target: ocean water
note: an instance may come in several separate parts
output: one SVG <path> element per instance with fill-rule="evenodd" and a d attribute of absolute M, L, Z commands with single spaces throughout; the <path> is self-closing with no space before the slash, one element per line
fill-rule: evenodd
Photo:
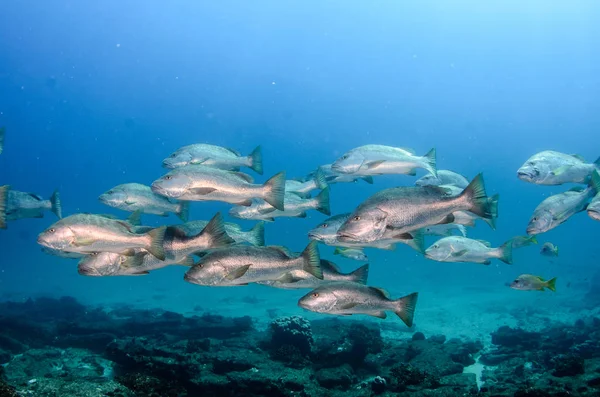
<path fill-rule="evenodd" d="M 488 194 L 500 194 L 497 230 L 479 222 L 468 237 L 488 240 L 495 246 L 522 234 L 537 203 L 572 186 L 538 186 L 520 181 L 515 172 L 528 157 L 544 149 L 580 154 L 592 163 L 600 154 L 600 4 L 592 1 L 564 1 L 346 2 L 255 1 L 192 2 L 124 1 L 87 2 L 50 0 L 4 2 L 0 7 L 0 126 L 6 126 L 6 143 L 0 158 L 0 184 L 47 197 L 56 189 L 60 190 L 65 215 L 83 212 L 110 214 L 125 218 L 128 213 L 102 205 L 97 196 L 119 183 L 150 183 L 165 173 L 160 162 L 179 147 L 196 142 L 233 147 L 246 155 L 257 145 L 262 145 L 265 171 L 259 182 L 285 169 L 289 177 L 300 177 L 359 145 L 376 144 L 413 148 L 420 155 L 436 147 L 438 169 L 451 169 L 470 178 L 482 171 Z M 598 241 L 600 226 L 583 212 L 557 228 L 537 237 L 541 244 L 516 250 L 513 266 L 495 261 L 490 265 L 434 262 L 401 245 L 395 251 L 367 250 L 370 266 L 369 284 L 389 290 L 394 297 L 420 292 L 414 323 L 422 332 L 478 336 L 515 321 L 487 309 L 544 311 L 548 318 L 579 315 L 590 310 L 583 300 L 599 267 Z M 304 311 L 295 304 L 306 291 L 287 291 L 252 285 L 238 288 L 208 288 L 185 283 L 181 267 L 164 268 L 144 277 L 85 278 L 77 273 L 76 261 L 43 254 L 35 236 L 57 219 L 49 211 L 44 218 L 9 222 L 8 229 L 0 231 L 0 299 L 21 301 L 42 296 L 72 296 L 85 304 L 107 307 L 124 303 L 142 308 L 160 308 L 188 314 L 196 310 L 232 316 L 249 315 L 264 323 L 270 321 L 266 310 L 277 308 L 282 315 L 302 315 L 313 320 L 324 316 Z M 373 193 L 393 186 L 411 186 L 424 172 L 420 169 L 418 176 L 390 175 L 375 177 L 375 183 L 336 184 L 331 187 L 332 214 L 349 212 Z M 306 232 L 328 217 L 312 210 L 305 219 L 287 217 L 266 225 L 266 243 L 301 251 L 309 241 Z M 558 280 L 556 293 L 515 291 L 505 285 L 524 272 Z M 190 219 L 209 219 L 218 211 L 247 229 L 255 223 L 231 219 L 226 203 L 192 202 Z M 334 256 L 332 247 L 320 246 L 321 255 L 349 272 L 362 263 Z M 538 253 L 543 241 L 559 245 L 561 256 L 551 261 Z M 144 225 L 179 224 L 176 217 L 143 216 Z M 405 326 L 391 316 L 384 322 L 398 322 L 398 334 Z"/>

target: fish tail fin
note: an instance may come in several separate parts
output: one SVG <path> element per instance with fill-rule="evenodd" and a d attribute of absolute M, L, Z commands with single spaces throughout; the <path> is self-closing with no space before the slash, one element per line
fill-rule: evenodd
<path fill-rule="evenodd" d="M 367 280 L 369 271 L 369 264 L 366 264 L 358 268 L 349 274 L 349 277 L 351 281 L 365 285 L 367 284 Z"/>
<path fill-rule="evenodd" d="M 535 235 L 534 235 L 529 238 L 529 242 L 532 244 L 538 244 L 538 241 Z"/>
<path fill-rule="evenodd" d="M 250 168 L 256 172 L 261 175 L 263 174 L 263 160 L 262 155 L 261 146 L 259 145 L 252 151 L 248 157 L 249 159 L 250 164 Z"/>
<path fill-rule="evenodd" d="M 282 211 L 284 210 L 285 188 L 285 171 L 282 171 L 269 179 L 264 185 L 266 191 L 263 198 L 265 201 L 277 209 Z"/>
<path fill-rule="evenodd" d="M 558 256 L 559 254 L 559 250 L 558 246 L 555 246 L 554 250 L 555 256 Z"/>
<path fill-rule="evenodd" d="M 460 234 L 464 237 L 468 236 L 467 235 L 467 231 L 465 226 L 463 225 L 458 225 L 456 226 L 459 231 Z"/>
<path fill-rule="evenodd" d="M 316 204 L 316 210 L 326 215 L 331 215 L 330 206 L 330 191 L 329 187 L 327 187 L 321 191 L 315 198 Z"/>
<path fill-rule="evenodd" d="M 600 175 L 599 171 L 595 170 L 594 170 L 592 174 L 591 179 L 590 185 L 591 187 L 595 192 L 597 195 L 600 191 Z"/>
<path fill-rule="evenodd" d="M 332 254 L 337 255 L 341 255 L 343 253 L 343 249 L 339 247 L 335 247 L 334 253 Z"/>
<path fill-rule="evenodd" d="M 409 241 L 408 245 L 415 250 L 420 253 L 424 253 L 425 251 L 425 234 L 423 230 L 416 230 L 409 233 L 412 237 L 412 240 Z"/>
<path fill-rule="evenodd" d="M 8 193 L 10 189 L 10 185 L 3 185 L 5 186 L 0 186 L 0 229 L 5 229 L 7 228 L 6 219 L 6 211 L 8 204 Z"/>
<path fill-rule="evenodd" d="M 513 244 L 512 239 L 506 242 L 497 249 L 498 255 L 498 259 L 507 264 L 512 264 L 512 248 Z"/>
<path fill-rule="evenodd" d="M 424 168 L 434 176 L 437 178 L 437 167 L 436 162 L 437 164 L 436 155 L 436 149 L 432 148 L 428 153 L 423 156 L 426 162 L 426 164 Z"/>
<path fill-rule="evenodd" d="M 260 221 L 250 230 L 250 243 L 255 246 L 264 246 L 265 244 L 265 222 Z"/>
<path fill-rule="evenodd" d="M 215 248 L 227 246 L 233 244 L 235 241 L 226 233 L 224 220 L 220 212 L 217 212 L 214 216 L 199 234 L 198 236 L 201 236 L 208 239 L 208 247 Z"/>
<path fill-rule="evenodd" d="M 554 277 L 546 282 L 546 288 L 554 292 L 556 292 L 556 285 L 555 287 L 557 277 Z"/>
<path fill-rule="evenodd" d="M 60 220 L 62 217 L 62 207 L 60 198 L 60 194 L 58 190 L 55 190 L 50 198 L 51 206 L 51 210 Z"/>
<path fill-rule="evenodd" d="M 166 225 L 161 227 L 150 230 L 147 234 L 151 240 L 149 246 L 145 249 L 157 258 L 164 262 L 166 256 L 164 248 L 164 243 L 165 233 L 167 229 Z"/>
<path fill-rule="evenodd" d="M 325 174 L 324 173 L 321 168 L 320 166 L 315 172 L 314 176 L 313 178 L 318 189 L 324 189 L 328 187 L 328 183 L 327 183 Z"/>
<path fill-rule="evenodd" d="M 408 327 L 412 327 L 413 323 L 414 313 L 416 306 L 418 298 L 418 294 L 416 292 L 401 298 L 393 301 L 394 305 L 394 312 Z"/>
<path fill-rule="evenodd" d="M 189 218 L 190 205 L 190 201 L 180 201 L 178 210 L 176 214 L 179 218 L 181 220 L 184 222 L 187 222 Z"/>
<path fill-rule="evenodd" d="M 462 199 L 466 200 L 470 205 L 469 211 L 485 219 L 493 219 L 492 205 L 486 194 L 485 186 L 482 174 L 478 174 L 470 183 L 459 196 Z"/>
<path fill-rule="evenodd" d="M 363 176 L 359 178 L 361 179 L 367 183 L 369 184 L 373 184 L 374 182 L 374 180 L 372 176 Z"/>
<path fill-rule="evenodd" d="M 318 244 L 316 241 L 311 241 L 302 253 L 301 257 L 303 261 L 303 270 L 322 280 L 323 276 L 322 270 L 320 264 L 320 256 L 317 248 Z"/>

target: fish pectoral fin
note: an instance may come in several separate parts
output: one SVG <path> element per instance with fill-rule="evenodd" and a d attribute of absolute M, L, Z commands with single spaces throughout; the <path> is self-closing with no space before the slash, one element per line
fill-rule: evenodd
<path fill-rule="evenodd" d="M 89 239 L 81 239 L 74 242 L 73 245 L 77 247 L 83 247 L 92 245 L 93 243 L 97 241 L 98 240 L 91 238 L 87 238 Z"/>
<path fill-rule="evenodd" d="M 375 161 L 372 161 L 363 163 L 366 165 L 367 169 L 372 169 L 376 168 L 381 165 L 381 164 L 385 162 L 385 160 L 379 160 Z"/>
<path fill-rule="evenodd" d="M 452 214 L 450 214 L 448 215 L 440 221 L 439 220 L 438 224 L 449 224 L 454 222 L 455 220 L 455 216 Z"/>
<path fill-rule="evenodd" d="M 385 312 L 383 311 L 376 311 L 378 312 L 374 312 L 364 313 L 370 316 L 376 317 L 382 319 L 388 318 Z"/>
<path fill-rule="evenodd" d="M 569 165 L 564 165 L 552 171 L 551 170 L 551 174 L 557 176 L 562 174 L 572 167 Z"/>
<path fill-rule="evenodd" d="M 485 261 L 481 263 L 485 265 L 490 265 L 491 263 L 491 261 L 489 260 L 485 260 Z"/>
<path fill-rule="evenodd" d="M 247 264 L 231 271 L 225 278 L 230 281 L 232 281 L 242 277 L 248 270 L 251 266 L 251 264 Z"/>
<path fill-rule="evenodd" d="M 195 164 L 195 165 L 204 163 L 207 159 L 208 158 L 195 158 L 197 159 L 192 159 L 190 162 L 190 164 Z"/>
<path fill-rule="evenodd" d="M 415 168 L 414 168 L 410 170 L 409 170 L 406 175 L 412 176 L 416 176 L 417 174 L 417 172 Z"/>
<path fill-rule="evenodd" d="M 134 204 L 137 202 L 130 200 L 125 200 L 125 204 L 130 205 Z"/>
<path fill-rule="evenodd" d="M 268 222 L 273 222 L 276 220 L 272 217 L 267 217 L 269 218 L 262 218 L 261 220 Z"/>
<path fill-rule="evenodd" d="M 340 306 L 340 309 L 345 310 L 351 309 L 358 305 L 356 304 L 358 303 L 350 302 L 345 304 L 344 304 Z"/>
<path fill-rule="evenodd" d="M 270 213 L 276 210 L 276 208 L 272 207 L 266 207 L 264 208 L 259 208 L 258 211 L 261 214 L 265 214 Z"/>
<path fill-rule="evenodd" d="M 276 280 L 277 282 L 286 283 L 286 284 L 291 283 L 295 283 L 302 280 L 302 278 L 296 277 L 291 274 L 292 273 L 287 273 L 283 275 L 283 276 Z"/>
<path fill-rule="evenodd" d="M 452 252 L 451 256 L 454 257 L 460 257 L 466 254 L 469 251 L 466 249 L 464 249 L 456 252 Z"/>
<path fill-rule="evenodd" d="M 202 187 L 198 188 L 194 188 L 190 189 L 190 192 L 194 194 L 203 195 L 207 195 L 217 190 L 218 189 L 207 187 Z"/>

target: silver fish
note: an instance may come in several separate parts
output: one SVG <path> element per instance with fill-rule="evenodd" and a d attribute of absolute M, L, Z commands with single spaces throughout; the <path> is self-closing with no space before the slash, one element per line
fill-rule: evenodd
<path fill-rule="evenodd" d="M 229 214 L 234 217 L 242 219 L 261 220 L 272 222 L 276 217 L 296 217 L 303 218 L 307 216 L 306 211 L 313 209 L 330 216 L 330 203 L 329 188 L 326 188 L 313 198 L 304 199 L 296 194 L 286 192 L 284 200 L 284 206 L 285 210 L 281 211 L 276 209 L 268 203 L 262 200 L 254 200 L 251 206 L 237 206 L 230 209 Z"/>
<path fill-rule="evenodd" d="M 245 174 L 217 169 L 202 165 L 190 165 L 173 170 L 154 182 L 152 186 L 152 191 L 160 195 L 176 199 L 192 201 L 220 201 L 247 206 L 252 205 L 252 198 L 261 198 L 277 209 L 284 210 L 285 183 L 285 172 L 281 172 L 270 179 L 263 185 L 251 184 L 252 178 Z"/>
<path fill-rule="evenodd" d="M 361 180 L 369 184 L 373 184 L 373 176 L 364 176 L 348 174 L 341 173 L 337 172 L 332 169 L 332 164 L 326 164 L 319 167 L 313 172 L 308 175 L 309 180 L 310 179 L 314 178 L 317 173 L 319 173 L 323 175 L 327 184 L 348 183 L 352 183 Z"/>
<path fill-rule="evenodd" d="M 351 150 L 343 155 L 332 164 L 332 170 L 341 173 L 357 175 L 372 175 L 395 174 L 416 175 L 416 168 L 422 168 L 436 176 L 436 152 L 433 148 L 424 156 L 417 156 L 412 152 L 405 149 L 381 145 L 364 145 Z"/>
<path fill-rule="evenodd" d="M 546 232 L 556 227 L 565 222 L 573 215 L 579 212 L 586 210 L 589 199 L 593 197 L 597 193 L 593 185 L 586 189 L 574 188 L 566 192 L 551 196 L 542 201 L 535 209 L 527 227 L 527 235 L 534 235 Z"/>
<path fill-rule="evenodd" d="M 325 175 L 321 172 L 316 172 L 313 177 L 307 180 L 302 181 L 298 180 L 287 180 L 285 185 L 285 189 L 286 193 L 294 193 L 303 198 L 309 198 L 312 191 L 318 189 L 322 190 L 328 187 L 327 180 L 326 182 Z"/>
<path fill-rule="evenodd" d="M 147 275 L 151 271 L 163 268 L 167 266 L 173 265 L 192 266 L 194 262 L 192 257 L 185 257 L 179 261 L 168 260 L 162 261 L 142 249 L 135 249 L 135 254 L 127 256 L 108 252 L 101 252 L 89 254 L 82 258 L 78 264 L 78 274 L 86 276 L 130 276 Z"/>
<path fill-rule="evenodd" d="M 393 311 L 407 326 L 411 327 L 413 323 L 414 311 L 417 303 L 418 293 L 414 293 L 396 300 L 392 300 L 386 290 L 356 283 L 336 283 L 321 286 L 310 292 L 299 300 L 298 305 L 303 308 L 314 312 L 341 315 L 364 314 L 380 318 L 386 318 L 386 311 Z"/>
<path fill-rule="evenodd" d="M 430 259 L 442 262 L 466 262 L 479 263 L 487 265 L 491 263 L 490 258 L 496 258 L 508 264 L 512 264 L 512 241 L 509 241 L 497 248 L 492 248 L 489 242 L 481 240 L 476 240 L 458 236 L 453 236 L 440 239 L 425 251 L 425 256 Z"/>
<path fill-rule="evenodd" d="M 324 279 L 320 265 L 320 260 L 316 242 L 311 242 L 300 256 L 295 256 L 285 248 L 272 246 L 263 247 L 243 246 L 234 246 L 230 248 L 212 251 L 201 258 L 199 262 L 186 272 L 184 279 L 190 283 L 208 286 L 228 286 L 241 285 L 261 281 L 274 281 L 291 282 L 295 280 L 291 272 L 302 270 L 320 279 Z"/>
<path fill-rule="evenodd" d="M 454 231 L 458 231 L 463 237 L 466 237 L 467 233 L 464 225 L 453 223 L 449 223 L 451 224 L 431 225 L 421 229 L 425 235 L 448 236 L 454 235 Z"/>
<path fill-rule="evenodd" d="M 177 203 L 169 201 L 168 199 L 153 192 L 150 187 L 142 184 L 134 183 L 129 183 L 116 186 L 99 196 L 99 200 L 106 205 L 123 210 L 133 212 L 138 210 L 142 213 L 159 215 L 167 217 L 169 213 L 175 213 L 183 222 L 187 221 L 189 213 L 189 202 L 179 202 Z"/>
<path fill-rule="evenodd" d="M 597 193 L 590 203 L 587 208 L 587 212 L 590 217 L 595 220 L 600 221 L 600 193 Z M 596 191 L 600 192 L 600 175 L 597 170 L 593 172 L 591 182 L 594 187 Z"/>
<path fill-rule="evenodd" d="M 0 228 L 6 228 L 6 222 L 9 221 L 27 218 L 43 218 L 45 210 L 51 210 L 57 217 L 62 218 L 62 213 L 60 197 L 58 190 L 54 192 L 49 200 L 45 200 L 36 194 L 12 190 L 9 185 L 0 186 Z"/>
<path fill-rule="evenodd" d="M 166 228 L 164 226 L 150 231 L 144 234 L 136 234 L 134 226 L 127 222 L 91 214 L 77 214 L 66 217 L 55 223 L 40 234 L 37 241 L 43 246 L 56 250 L 81 253 L 106 252 L 123 253 L 133 248 L 144 248 L 161 260 L 165 260 L 165 251 L 163 246 Z"/>
<path fill-rule="evenodd" d="M 247 243 L 256 246 L 265 246 L 265 229 L 264 222 L 259 222 L 251 229 L 247 231 L 243 231 L 240 225 L 234 223 L 226 222 L 225 225 L 225 230 L 228 236 L 232 238 L 237 244 Z M 200 232 L 208 223 L 208 221 L 200 220 L 195 220 L 179 225 L 173 225 L 169 227 L 178 229 L 188 236 L 192 236 Z"/>
<path fill-rule="evenodd" d="M 447 190 L 436 186 L 414 187 L 402 187 L 386 189 L 373 195 L 357 207 L 348 220 L 340 227 L 338 234 L 340 241 L 355 242 L 371 242 L 382 238 L 387 229 L 394 229 L 396 233 L 406 233 L 435 224 L 452 223 L 454 219 L 453 212 L 466 210 L 488 219 L 493 217 L 483 181 L 483 177 L 479 173 L 461 194 L 457 196 L 450 196 Z"/>
<path fill-rule="evenodd" d="M 448 170 L 437 170 L 437 177 L 431 174 L 423 176 L 415 182 L 415 186 L 430 186 L 451 185 L 463 189 L 468 186 L 469 182 L 464 176 L 455 172 Z"/>
<path fill-rule="evenodd" d="M 172 169 L 190 165 L 195 165 L 200 164 L 220 169 L 237 171 L 241 167 L 248 167 L 261 175 L 263 174 L 263 164 L 261 150 L 260 146 L 256 147 L 249 156 L 242 156 L 238 151 L 231 149 L 209 144 L 195 144 L 181 147 L 162 162 L 165 168 Z"/>
<path fill-rule="evenodd" d="M 338 233 L 339 228 L 345 223 L 350 216 L 350 212 L 344 214 L 336 215 L 327 219 L 316 227 L 309 231 L 308 235 L 310 239 L 319 241 L 327 245 L 348 248 L 364 248 L 368 247 L 389 250 L 393 250 L 397 243 L 405 244 L 421 253 L 424 253 L 424 234 L 419 230 L 408 233 L 397 233 L 392 229 L 386 229 L 381 239 L 371 242 L 350 242 L 340 241 Z"/>
<path fill-rule="evenodd" d="M 350 282 L 366 284 L 368 275 L 369 265 L 365 264 L 351 273 L 345 274 L 332 262 L 325 260 L 321 260 L 321 267 L 323 274 L 323 280 L 301 270 L 291 272 L 295 281 L 286 283 L 279 281 L 266 281 L 258 282 L 258 284 L 265 285 L 276 288 L 285 289 L 313 289 L 325 284 L 339 282 Z"/>
<path fill-rule="evenodd" d="M 532 156 L 518 169 L 517 174 L 518 178 L 527 182 L 542 185 L 560 185 L 566 183 L 580 183 L 587 184 L 593 171 L 600 170 L 600 157 L 593 164 L 587 163 L 581 156 L 568 154 L 552 151 L 542 151 Z"/>
<path fill-rule="evenodd" d="M 334 255 L 339 255 L 346 258 L 364 262 L 368 261 L 368 257 L 364 252 L 362 248 L 354 248 L 336 247 L 335 252 L 334 250 Z"/>
<path fill-rule="evenodd" d="M 540 251 L 540 254 L 544 256 L 552 257 L 556 257 L 559 255 L 559 251 L 558 247 L 551 243 L 549 242 L 545 242 Z"/>

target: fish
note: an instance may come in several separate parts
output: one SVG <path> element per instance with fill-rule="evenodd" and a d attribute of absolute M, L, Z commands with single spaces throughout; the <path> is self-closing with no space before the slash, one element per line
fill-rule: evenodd
<path fill-rule="evenodd" d="M 574 183 L 587 184 L 593 171 L 600 169 L 600 157 L 593 163 L 586 163 L 582 156 L 571 154 L 566 154 L 554 151 L 542 151 L 530 157 L 517 171 L 517 176 L 520 180 L 531 183 L 541 185 L 560 185 L 566 183 Z"/>
<path fill-rule="evenodd" d="M 553 257 L 558 257 L 559 253 L 559 251 L 558 247 L 553 244 L 549 242 L 545 242 L 540 251 L 540 254 L 544 256 Z"/>
<path fill-rule="evenodd" d="M 419 230 L 413 231 L 409 233 L 397 233 L 392 229 L 386 229 L 382 238 L 372 242 L 348 242 L 340 241 L 338 234 L 339 229 L 346 221 L 350 217 L 350 213 L 345 213 L 330 217 L 316 227 L 309 231 L 308 236 L 311 240 L 321 241 L 325 245 L 348 248 L 364 248 L 368 247 L 389 250 L 393 250 L 396 243 L 401 243 L 407 245 L 419 252 L 423 253 L 425 249 L 424 244 L 424 234 Z"/>
<path fill-rule="evenodd" d="M 225 170 L 237 171 L 242 167 L 247 167 L 261 175 L 263 174 L 263 164 L 261 146 L 256 147 L 248 156 L 243 156 L 236 150 L 209 144 L 194 144 L 186 146 L 180 148 L 163 161 L 163 167 L 169 169 L 173 169 L 190 165 L 196 165 L 200 164 Z"/>
<path fill-rule="evenodd" d="M 166 229 L 165 225 L 143 234 L 136 233 L 134 226 L 127 222 L 92 214 L 75 214 L 62 219 L 55 223 L 38 235 L 37 244 L 56 250 L 68 252 L 86 253 L 101 252 L 125 253 L 132 248 L 143 248 L 159 259 L 164 260 L 166 257 L 163 245 Z"/>
<path fill-rule="evenodd" d="M 381 238 L 387 229 L 394 229 L 396 233 L 410 232 L 428 226 L 437 224 L 452 223 L 454 219 L 453 212 L 466 210 L 482 217 L 490 219 L 494 216 L 485 191 L 483 177 L 479 173 L 459 196 L 450 196 L 447 190 L 437 186 L 413 187 L 401 187 L 386 189 L 375 194 L 359 205 L 338 231 L 339 241 L 368 242 L 376 241 Z"/>
<path fill-rule="evenodd" d="M 240 225 L 234 223 L 226 222 L 225 225 L 225 231 L 227 235 L 233 239 L 235 243 L 240 244 L 247 243 L 256 246 L 265 246 L 265 227 L 264 222 L 257 222 L 253 228 L 247 231 L 243 231 Z M 173 225 L 168 227 L 174 228 L 179 230 L 187 236 L 191 236 L 197 234 L 208 224 L 208 221 L 202 220 L 197 220 L 193 221 L 190 221 L 180 225 Z"/>
<path fill-rule="evenodd" d="M 492 213 L 491 218 L 483 218 L 475 214 L 469 212 L 463 211 L 454 212 L 453 215 L 455 219 L 453 223 L 465 226 L 474 227 L 476 219 L 480 219 L 486 222 L 494 231 L 496 228 L 496 220 L 498 217 L 498 210 L 499 194 L 495 194 L 488 198 L 490 212 Z M 441 185 L 438 187 L 445 189 L 452 196 L 459 196 L 464 189 L 454 185 Z"/>
<path fill-rule="evenodd" d="M 153 192 L 149 186 L 137 183 L 127 183 L 116 186 L 99 196 L 99 201 L 109 206 L 123 210 L 133 212 L 138 210 L 142 213 L 159 215 L 165 217 L 172 213 L 176 214 L 182 221 L 187 222 L 189 215 L 189 202 L 172 202 L 166 198 Z"/>
<path fill-rule="evenodd" d="M 343 155 L 332 164 L 332 170 L 340 173 L 358 175 L 372 175 L 395 174 L 416 175 L 416 169 L 421 168 L 437 177 L 436 166 L 436 149 L 431 149 L 425 156 L 417 156 L 410 150 L 388 146 L 380 145 L 365 145 L 353 149 Z"/>
<path fill-rule="evenodd" d="M 318 287 L 298 300 L 298 306 L 313 312 L 331 314 L 344 315 L 363 314 L 383 319 L 387 317 L 385 311 L 392 311 L 409 327 L 413 326 L 414 313 L 418 297 L 416 292 L 395 300 L 391 299 L 388 292 L 380 288 L 354 283 L 345 282 L 325 285 Z"/>
<path fill-rule="evenodd" d="M 314 176 L 306 180 L 286 180 L 285 187 L 286 193 L 294 193 L 303 198 L 309 198 L 312 191 L 317 189 L 322 190 L 328 187 L 328 184 L 323 173 L 318 170 L 314 175 Z"/>
<path fill-rule="evenodd" d="M 259 284 L 281 289 L 313 289 L 325 284 L 340 282 L 350 282 L 362 284 L 367 284 L 369 265 L 365 264 L 349 274 L 342 273 L 338 266 L 332 262 L 321 259 L 321 267 L 323 275 L 323 280 L 301 270 L 292 272 L 294 282 L 270 281 L 262 281 L 257 283 Z"/>
<path fill-rule="evenodd" d="M 284 210 L 285 183 L 285 171 L 278 173 L 262 185 L 252 184 L 252 178 L 245 174 L 217 169 L 202 165 L 189 165 L 184 167 L 174 169 L 159 179 L 152 183 L 152 191 L 162 196 L 170 198 L 191 201 L 218 201 L 247 206 L 251 206 L 253 197 L 263 199 L 278 210 Z"/>
<path fill-rule="evenodd" d="M 478 263 L 488 265 L 491 263 L 490 259 L 494 258 L 498 259 L 507 264 L 512 264 L 512 240 L 508 241 L 498 248 L 492 248 L 489 242 L 482 240 L 476 240 L 467 238 L 460 236 L 453 236 L 440 239 L 431 246 L 425 252 L 425 257 L 436 261 L 445 262 L 467 262 Z"/>
<path fill-rule="evenodd" d="M 254 200 L 251 206 L 237 206 L 230 209 L 229 214 L 234 217 L 242 219 L 261 220 L 271 222 L 278 217 L 293 217 L 304 218 L 307 216 L 306 211 L 313 209 L 330 216 L 330 199 L 329 188 L 326 188 L 313 198 L 305 199 L 294 193 L 285 193 L 284 206 L 285 210 L 282 211 L 278 210 L 263 200 Z"/>
<path fill-rule="evenodd" d="M 515 249 L 524 247 L 535 244 L 539 244 L 538 243 L 536 236 L 516 236 L 511 239 L 512 244 L 512 248 Z"/>
<path fill-rule="evenodd" d="M 20 219 L 31 218 L 42 218 L 46 210 L 52 211 L 59 219 L 62 218 L 62 209 L 59 191 L 55 191 L 52 195 L 49 200 L 45 200 L 40 196 L 36 194 L 18 191 L 11 189 L 9 185 L 0 186 L 0 228 L 6 228 L 6 222 Z"/>
<path fill-rule="evenodd" d="M 5 134 L 6 130 L 5 127 L 0 127 L 0 154 L 2 154 L 4 149 Z"/>
<path fill-rule="evenodd" d="M 132 276 L 147 275 L 151 271 L 163 268 L 172 265 L 192 266 L 195 262 L 191 256 L 185 257 L 179 261 L 169 260 L 162 261 L 150 254 L 146 251 L 138 248 L 133 255 L 121 255 L 116 253 L 106 252 L 97 252 L 86 255 L 79 261 L 77 268 L 79 274 L 86 276 Z"/>
<path fill-rule="evenodd" d="M 597 193 L 590 203 L 587 207 L 587 212 L 590 217 L 595 220 L 600 221 L 600 193 Z M 598 171 L 594 171 L 592 175 L 591 182 L 597 191 L 600 191 L 600 175 Z"/>
<path fill-rule="evenodd" d="M 337 172 L 332 169 L 332 164 L 326 164 L 320 166 L 306 177 L 309 179 L 315 178 L 316 173 L 321 173 L 324 177 L 327 184 L 330 185 L 340 183 L 353 183 L 361 180 L 369 184 L 373 184 L 374 182 L 372 176 L 364 176 L 348 174 L 341 173 Z"/>
<path fill-rule="evenodd" d="M 448 236 L 454 235 L 454 231 L 458 231 L 458 233 L 464 237 L 466 237 L 467 233 L 466 229 L 464 225 L 453 223 L 449 223 L 451 224 L 432 225 L 425 227 L 421 229 L 425 235 Z"/>
<path fill-rule="evenodd" d="M 185 273 L 184 280 L 194 284 L 208 286 L 231 286 L 242 285 L 262 281 L 274 281 L 291 282 L 295 279 L 292 272 L 302 270 L 314 276 L 319 279 L 323 279 L 317 242 L 310 242 L 300 256 L 296 256 L 284 247 L 272 246 L 261 247 L 247 246 L 235 246 L 225 249 L 211 251 L 204 256 L 190 269 Z"/>
<path fill-rule="evenodd" d="M 42 252 L 54 256 L 71 259 L 80 259 L 86 256 L 85 254 L 73 252 L 66 252 L 58 250 L 53 249 L 48 247 L 41 247 Z"/>
<path fill-rule="evenodd" d="M 575 214 L 586 210 L 590 199 L 595 196 L 597 192 L 595 186 L 591 185 L 585 189 L 579 187 L 573 188 L 566 192 L 554 195 L 547 198 L 538 205 L 529 221 L 526 231 L 528 235 L 535 235 L 544 233 L 555 228 L 565 222 Z"/>
<path fill-rule="evenodd" d="M 510 284 L 510 288 L 518 290 L 529 291 L 544 291 L 546 288 L 556 293 L 555 282 L 556 284 L 556 277 L 546 281 L 541 277 L 527 274 L 523 274 L 518 277 Z"/>
<path fill-rule="evenodd" d="M 469 182 L 464 176 L 455 172 L 448 170 L 437 170 L 437 177 L 432 174 L 429 174 L 422 177 L 415 182 L 415 186 L 428 186 L 451 185 L 463 189 L 468 186 Z"/>
<path fill-rule="evenodd" d="M 368 257 L 361 248 L 354 248 L 336 247 L 335 252 L 334 250 L 334 255 L 339 255 L 343 257 L 359 261 L 368 261 Z"/>

